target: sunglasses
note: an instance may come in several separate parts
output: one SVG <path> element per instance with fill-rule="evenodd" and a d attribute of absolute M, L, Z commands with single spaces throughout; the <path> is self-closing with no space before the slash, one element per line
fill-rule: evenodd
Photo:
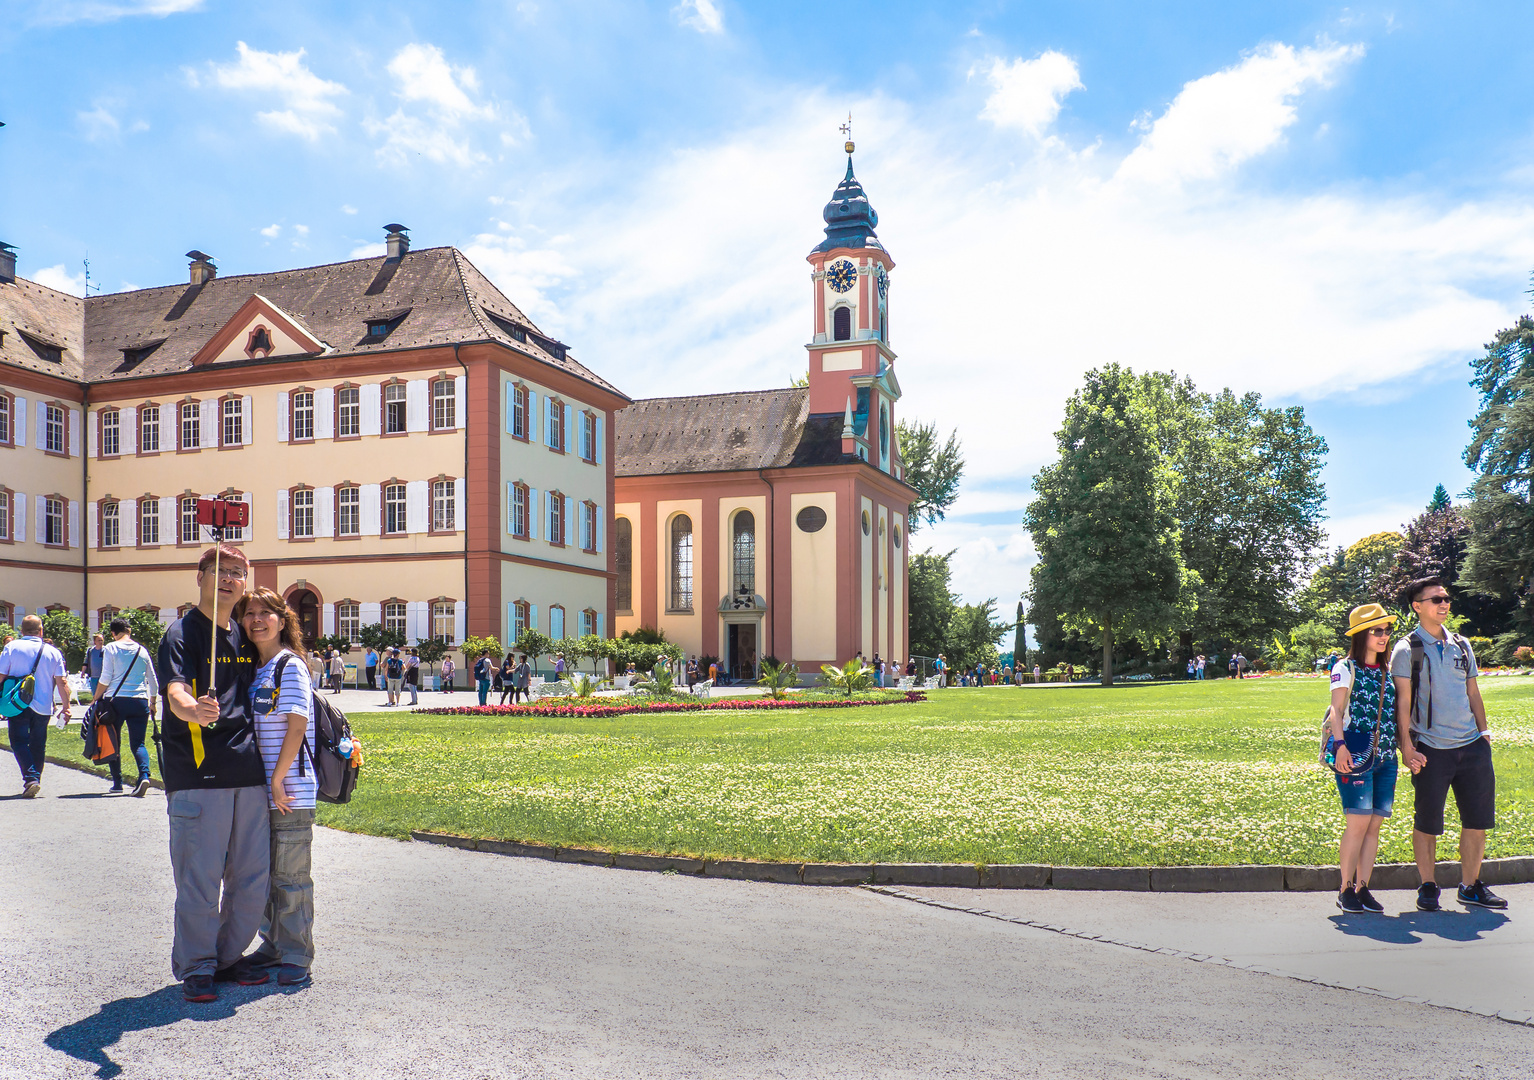
<path fill-rule="evenodd" d="M 1451 603 L 1451 597 L 1446 594 L 1421 598 L 1415 602 L 1431 604 L 1442 604 L 1446 605 Z"/>
<path fill-rule="evenodd" d="M 1371 627 L 1367 632 L 1372 635 L 1381 636 L 1389 636 L 1390 632 L 1390 627 L 1387 626 L 1383 627 Z"/>

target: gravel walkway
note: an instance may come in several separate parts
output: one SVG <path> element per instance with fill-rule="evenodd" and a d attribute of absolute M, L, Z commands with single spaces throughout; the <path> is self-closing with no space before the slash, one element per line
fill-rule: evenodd
<path fill-rule="evenodd" d="M 507 858 L 319 830 L 316 843 L 318 957 L 313 986 L 300 991 L 226 988 L 215 1006 L 187 1006 L 169 976 L 171 889 L 163 798 L 102 797 L 103 782 L 53 767 L 38 800 L 0 798 L 0 1077 L 456 1077 L 995 1077 L 1525 1077 L 1534 1061 L 1534 1031 L 1503 1022 L 1101 944 L 859 890 L 716 881 Z"/>

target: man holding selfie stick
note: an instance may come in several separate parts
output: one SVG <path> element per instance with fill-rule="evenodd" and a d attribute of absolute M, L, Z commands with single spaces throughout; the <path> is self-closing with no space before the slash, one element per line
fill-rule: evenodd
<path fill-rule="evenodd" d="M 249 564 L 242 552 L 222 545 L 223 526 L 210 526 L 216 542 L 198 562 L 199 605 L 169 627 L 159 647 L 158 672 L 164 700 L 161 768 L 167 795 L 171 857 L 176 893 L 172 970 L 189 1002 L 215 1001 L 215 980 L 255 986 L 268 980 L 267 973 L 240 963 L 240 958 L 260 927 L 267 896 L 270 859 L 266 779 L 250 706 L 250 688 L 256 668 L 254 651 L 230 616 L 246 589 Z M 204 519 L 204 502 L 199 500 L 199 521 Z"/>

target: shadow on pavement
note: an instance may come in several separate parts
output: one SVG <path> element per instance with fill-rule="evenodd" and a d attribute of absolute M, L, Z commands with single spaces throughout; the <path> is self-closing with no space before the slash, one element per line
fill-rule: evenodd
<path fill-rule="evenodd" d="M 1396 916 L 1338 914 L 1330 917 L 1330 921 L 1341 931 L 1351 936 L 1364 937 L 1387 943 L 1400 944 L 1418 944 L 1427 937 L 1436 937 L 1455 942 L 1479 941 L 1483 934 L 1496 929 L 1510 921 L 1504 913 L 1481 909 L 1459 912 L 1447 910 L 1436 912 L 1409 911 Z"/>
<path fill-rule="evenodd" d="M 50 1048 L 97 1067 L 96 1076 L 102 1078 L 118 1077 L 124 1070 L 106 1054 L 107 1048 L 116 1045 L 125 1034 L 167 1026 L 183 1020 L 210 1021 L 233 1018 L 238 1007 L 274 993 L 288 993 L 274 982 L 256 987 L 239 987 L 233 984 L 219 986 L 219 1000 L 212 1003 L 196 1004 L 185 1002 L 180 984 L 173 984 L 149 994 L 115 1000 L 102 1005 L 97 1013 L 57 1029 L 46 1036 L 44 1042 Z"/>

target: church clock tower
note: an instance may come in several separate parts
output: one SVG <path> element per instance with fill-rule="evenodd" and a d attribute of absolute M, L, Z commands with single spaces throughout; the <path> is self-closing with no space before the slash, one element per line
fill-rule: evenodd
<path fill-rule="evenodd" d="M 893 260 L 875 235 L 878 218 L 853 170 L 854 145 L 846 128 L 849 137 L 844 145 L 848 158 L 846 174 L 824 209 L 825 239 L 809 253 L 813 287 L 813 340 L 808 346 L 811 414 L 843 414 L 842 451 L 900 479 L 902 474 L 894 432 L 894 404 L 902 395 L 892 367 L 896 357 L 890 346 L 888 301 Z"/>

